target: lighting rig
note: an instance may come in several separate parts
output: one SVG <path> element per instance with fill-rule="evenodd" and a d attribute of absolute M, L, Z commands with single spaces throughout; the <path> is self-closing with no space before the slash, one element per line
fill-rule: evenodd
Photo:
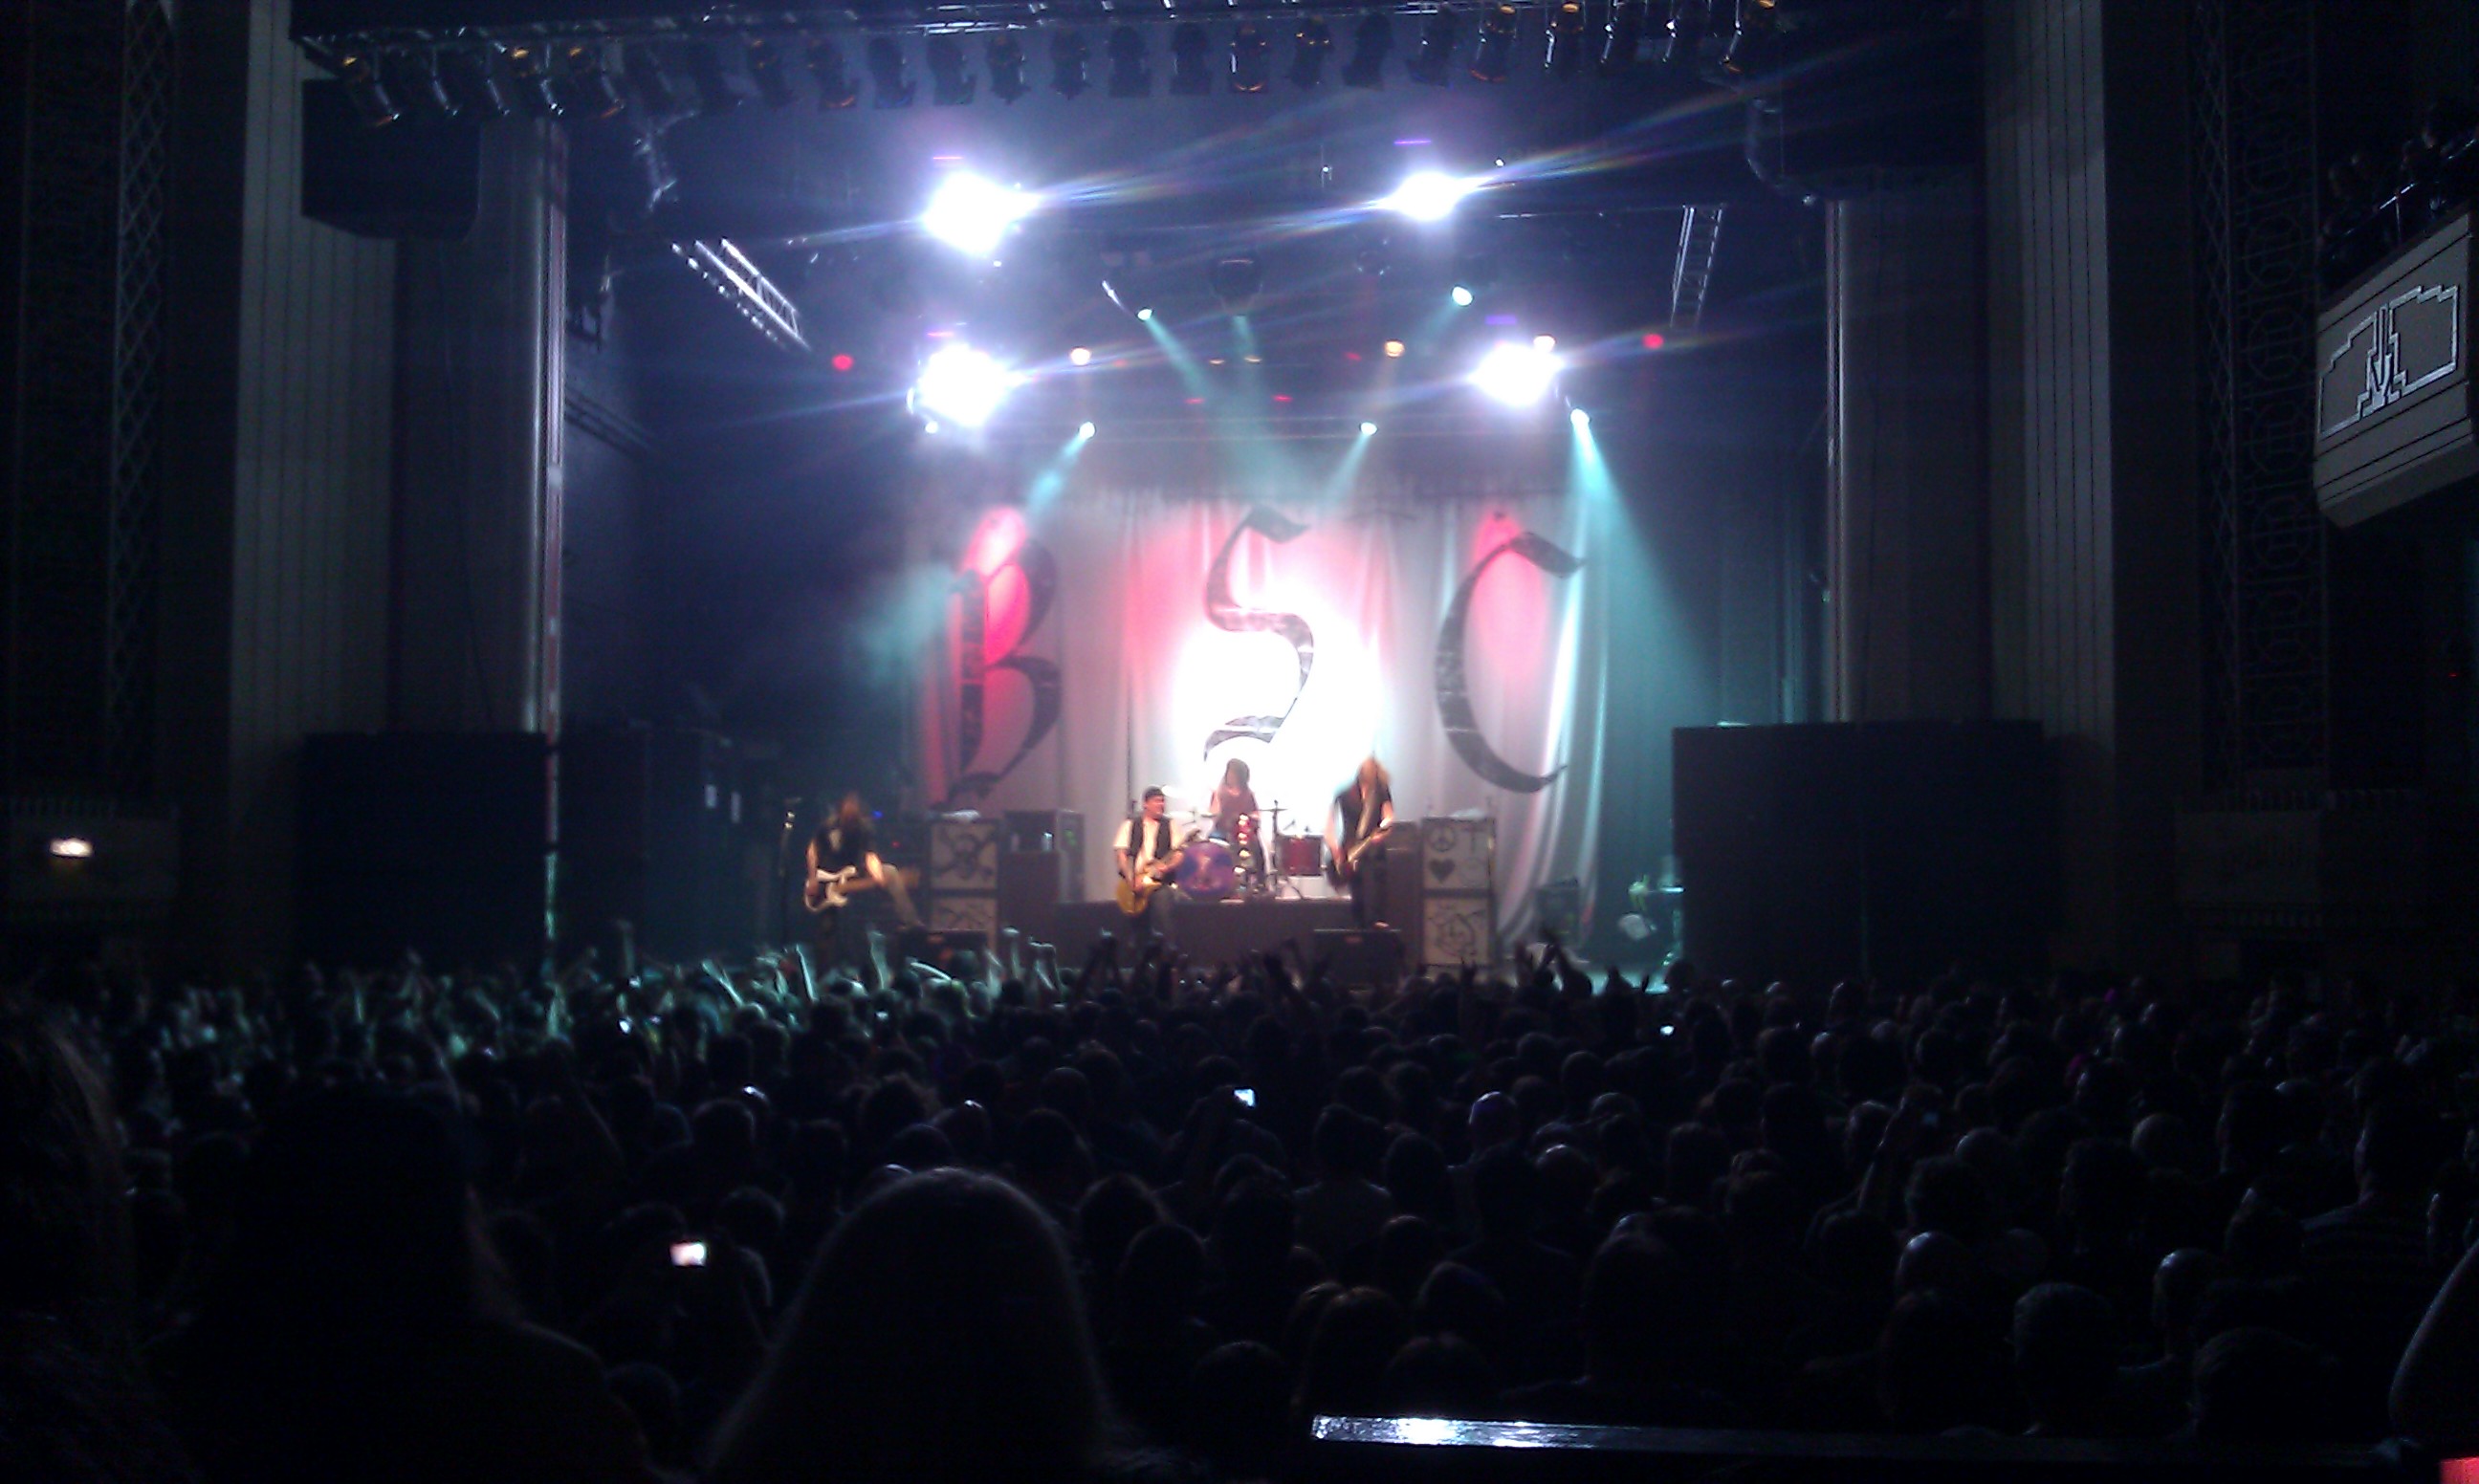
<path fill-rule="evenodd" d="M 543 117 L 610 117 L 629 94 L 654 117 L 730 113 L 751 96 L 777 110 L 801 102 L 803 63 L 811 81 L 806 96 L 825 109 L 846 108 L 856 95 L 843 69 L 849 48 L 867 56 L 876 106 L 901 109 L 916 102 L 907 36 L 917 36 L 933 105 L 968 106 L 980 90 L 969 61 L 977 56 L 998 100 L 1022 97 L 1033 31 L 1046 32 L 1055 91 L 1071 98 L 1086 92 L 1096 33 L 1108 61 L 1111 97 L 1143 97 L 1155 92 L 1157 50 L 1167 56 L 1167 92 L 1266 94 L 1277 67 L 1297 90 L 1317 88 L 1341 32 L 1350 37 L 1341 74 L 1346 86 L 1503 84 L 1528 66 L 1557 81 L 1623 75 L 1643 64 L 1696 72 L 1711 83 L 1743 86 L 1860 28 L 1941 24 L 1970 0 L 1497 0 L 1484 4 L 1364 5 L 1323 0 L 1242 0 L 1211 8 L 1173 4 L 1142 19 L 1052 11 L 1029 28 L 1022 4 L 872 5 L 857 11 L 804 0 L 745 11 L 726 6 L 670 17 L 639 4 L 557 4 L 552 0 L 446 0 L 381 6 L 367 0 L 298 0 L 293 34 L 308 54 L 351 86 L 363 116 L 375 126 L 394 121 L 406 85 L 434 95 L 446 115 L 501 116 L 514 106 Z M 1395 64 L 1393 17 L 1412 25 L 1414 48 Z"/>

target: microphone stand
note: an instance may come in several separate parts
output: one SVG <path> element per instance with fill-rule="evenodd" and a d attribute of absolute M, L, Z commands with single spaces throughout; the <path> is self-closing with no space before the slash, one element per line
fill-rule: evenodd
<path fill-rule="evenodd" d="M 788 880 L 791 867 L 791 853 L 804 798 L 792 795 L 785 800 L 783 818 L 775 863 L 774 914 L 777 928 L 776 940 L 779 944 L 789 939 L 789 911 Z"/>

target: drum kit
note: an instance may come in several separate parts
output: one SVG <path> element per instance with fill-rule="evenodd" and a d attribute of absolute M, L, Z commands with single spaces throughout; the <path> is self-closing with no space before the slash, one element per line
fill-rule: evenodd
<path fill-rule="evenodd" d="M 1319 877 L 1323 861 L 1324 841 L 1316 834 L 1284 834 L 1281 826 L 1285 808 L 1277 803 L 1261 811 L 1271 824 L 1270 839 L 1263 837 L 1258 814 L 1240 814 L 1227 834 L 1212 815 L 1201 810 L 1185 812 L 1182 835 L 1182 858 L 1172 877 L 1183 897 L 1202 901 L 1270 899 L 1285 894 L 1301 895 L 1295 881 Z"/>

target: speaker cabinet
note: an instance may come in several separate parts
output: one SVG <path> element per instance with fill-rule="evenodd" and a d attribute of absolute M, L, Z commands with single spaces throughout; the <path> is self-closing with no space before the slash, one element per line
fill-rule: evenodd
<path fill-rule="evenodd" d="M 743 869 L 743 832 L 764 828 L 746 812 L 736 751 L 729 739 L 697 729 L 612 728 L 572 730 L 559 745 L 559 908 L 563 949 L 611 943 L 613 918 L 632 921 L 640 946 L 665 959 L 684 959 L 718 951 L 734 952 L 758 939 L 757 898 Z"/>

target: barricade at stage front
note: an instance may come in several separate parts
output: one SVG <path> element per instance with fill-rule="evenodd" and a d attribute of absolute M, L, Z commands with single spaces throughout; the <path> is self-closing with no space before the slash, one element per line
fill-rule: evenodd
<path fill-rule="evenodd" d="M 1179 950 L 1197 963 L 1229 963 L 1245 955 L 1273 951 L 1294 942 L 1307 954 L 1318 930 L 1353 927 L 1352 908 L 1347 899 L 1176 902 L 1172 912 Z M 1124 941 L 1136 936 L 1139 926 L 1121 912 L 1115 902 L 1064 904 L 1056 909 L 1055 941 L 1062 966 L 1081 965 L 1101 932 L 1111 932 Z"/>

